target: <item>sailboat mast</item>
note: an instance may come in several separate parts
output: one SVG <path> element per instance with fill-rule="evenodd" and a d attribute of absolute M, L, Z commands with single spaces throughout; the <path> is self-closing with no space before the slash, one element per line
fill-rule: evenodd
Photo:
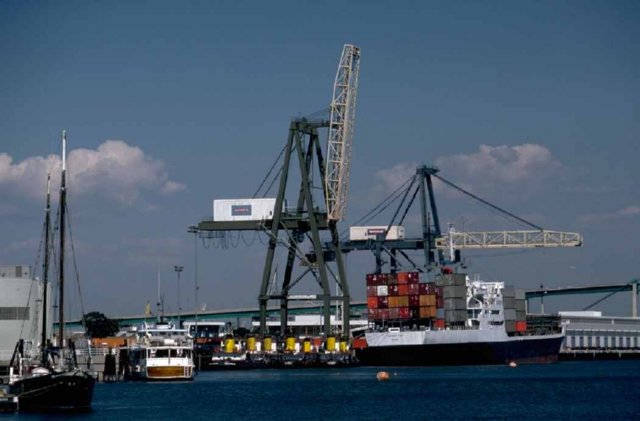
<path fill-rule="evenodd" d="M 49 249 L 50 219 L 50 196 L 51 190 L 50 188 L 51 180 L 50 172 L 47 176 L 47 190 L 45 214 L 45 234 L 44 253 L 43 286 L 42 313 L 41 345 L 41 361 L 44 366 L 47 361 L 46 351 L 47 331 L 47 311 L 48 307 L 47 300 L 48 296 L 47 292 L 48 286 L 49 260 L 49 255 L 50 247 Z"/>
<path fill-rule="evenodd" d="M 63 130 L 62 135 L 62 168 L 61 179 L 60 202 L 60 218 L 59 222 L 60 236 L 59 267 L 59 335 L 60 347 L 64 346 L 64 266 L 65 244 L 66 200 L 66 131 Z"/>

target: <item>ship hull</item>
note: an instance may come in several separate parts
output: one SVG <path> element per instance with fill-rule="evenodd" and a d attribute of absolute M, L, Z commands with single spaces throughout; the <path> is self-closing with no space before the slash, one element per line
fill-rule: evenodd
<path fill-rule="evenodd" d="M 356 356 L 360 361 L 362 365 L 377 366 L 426 366 L 459 365 L 507 364 L 512 362 L 519 363 L 548 363 L 557 361 L 561 344 L 564 337 L 563 335 L 549 335 L 547 336 L 508 339 L 504 341 L 486 342 L 451 343 L 423 344 L 407 345 L 370 346 L 356 351 Z"/>
<path fill-rule="evenodd" d="M 18 396 L 18 411 L 23 412 L 83 412 L 90 411 L 95 383 L 95 379 L 85 372 L 79 371 L 72 372 L 54 373 L 36 377 L 26 378 L 11 385 L 10 392 Z"/>

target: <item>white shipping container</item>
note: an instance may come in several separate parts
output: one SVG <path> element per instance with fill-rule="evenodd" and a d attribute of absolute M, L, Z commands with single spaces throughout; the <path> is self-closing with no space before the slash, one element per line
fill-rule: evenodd
<path fill-rule="evenodd" d="M 377 286 L 377 295 L 380 296 L 388 296 L 388 286 L 386 285 L 380 285 L 382 286 Z"/>
<path fill-rule="evenodd" d="M 384 233 L 388 226 L 352 226 L 350 229 L 350 241 L 363 241 L 371 239 L 376 239 L 376 236 Z M 386 236 L 386 240 L 401 240 L 405 239 L 405 230 L 404 226 L 391 226 Z"/>
<path fill-rule="evenodd" d="M 259 199 L 218 199 L 213 201 L 213 220 L 217 222 L 238 221 L 254 221 L 273 220 L 276 198 L 261 198 Z M 283 210 L 286 206 L 286 202 L 283 202 Z"/>

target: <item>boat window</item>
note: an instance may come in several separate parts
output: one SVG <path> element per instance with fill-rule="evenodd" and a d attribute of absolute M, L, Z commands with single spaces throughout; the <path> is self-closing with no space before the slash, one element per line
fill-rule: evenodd
<path fill-rule="evenodd" d="M 156 352 L 156 357 L 159 358 L 168 358 L 169 356 L 169 350 L 167 349 L 158 349 Z"/>

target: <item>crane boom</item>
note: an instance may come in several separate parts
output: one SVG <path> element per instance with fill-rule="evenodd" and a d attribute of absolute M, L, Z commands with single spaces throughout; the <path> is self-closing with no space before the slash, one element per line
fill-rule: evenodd
<path fill-rule="evenodd" d="M 345 214 L 348 189 L 354 122 L 360 58 L 360 49 L 354 45 L 346 44 L 343 49 L 334 84 L 332 101 L 330 106 L 331 114 L 329 128 L 325 177 L 325 188 L 327 215 L 329 220 L 340 221 Z"/>
<path fill-rule="evenodd" d="M 548 247 L 578 247 L 582 245 L 583 240 L 581 235 L 577 233 L 542 230 L 532 231 L 500 231 L 478 232 L 457 232 L 451 229 L 447 235 L 440 237 L 436 239 L 436 249 L 479 249 L 502 248 L 525 248 Z"/>

